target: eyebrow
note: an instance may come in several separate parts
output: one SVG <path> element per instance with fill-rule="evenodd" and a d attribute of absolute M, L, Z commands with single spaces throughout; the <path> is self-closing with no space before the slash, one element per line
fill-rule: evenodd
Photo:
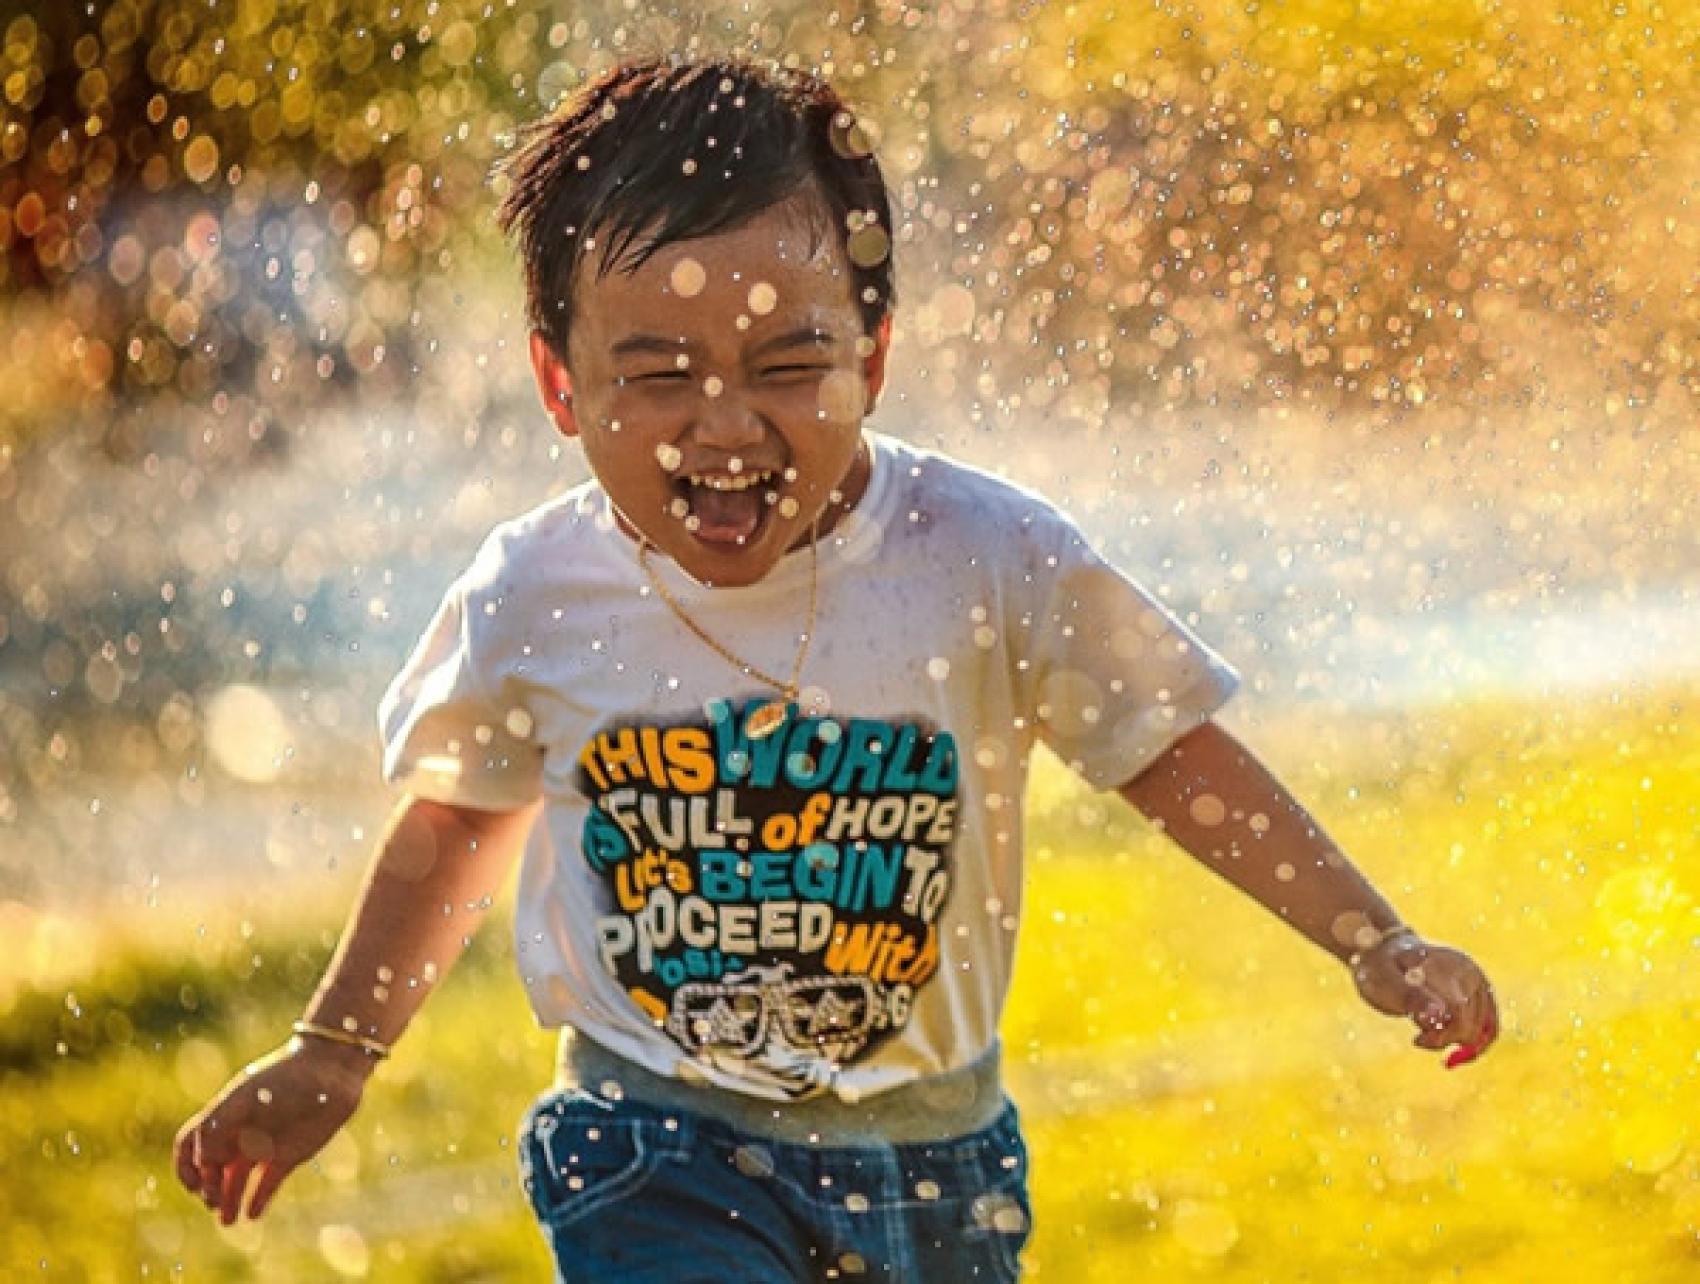
<path fill-rule="evenodd" d="M 764 340 L 752 349 L 750 356 L 758 356 L 774 350 L 804 345 L 827 346 L 836 341 L 837 335 L 831 330 L 816 325 L 807 325 Z M 696 346 L 681 339 L 669 339 L 656 335 L 637 334 L 622 339 L 612 344 L 611 353 L 615 356 L 645 353 L 663 355 L 675 355 Z"/>

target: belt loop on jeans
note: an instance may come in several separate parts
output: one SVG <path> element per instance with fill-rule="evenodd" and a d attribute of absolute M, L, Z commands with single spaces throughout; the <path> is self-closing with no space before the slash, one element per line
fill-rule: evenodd
<path fill-rule="evenodd" d="M 1000 1046 L 997 1041 L 976 1061 L 961 1069 L 925 1076 L 852 1103 L 830 1093 L 794 1101 L 780 1101 L 655 1073 L 608 1049 L 572 1027 L 564 1027 L 559 1044 L 556 1081 L 559 1088 L 606 1092 L 611 1082 L 629 1099 L 660 1107 L 688 1110 L 774 1141 L 820 1145 L 905 1144 L 942 1140 L 985 1129 L 998 1119 L 1005 1103 L 1000 1074 Z"/>

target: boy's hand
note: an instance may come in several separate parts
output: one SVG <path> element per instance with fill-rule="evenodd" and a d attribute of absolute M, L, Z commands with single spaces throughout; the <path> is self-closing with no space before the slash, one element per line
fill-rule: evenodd
<path fill-rule="evenodd" d="M 219 1214 L 221 1225 L 232 1225 L 238 1217 L 251 1176 L 257 1170 L 260 1176 L 246 1210 L 250 1219 L 259 1217 L 288 1173 L 317 1153 L 354 1112 L 374 1063 L 362 1050 L 298 1037 L 242 1070 L 207 1107 L 182 1126 L 174 1148 L 176 1173 L 183 1185 Z"/>
<path fill-rule="evenodd" d="M 1468 956 L 1449 947 L 1428 943 L 1408 929 L 1395 932 L 1353 958 L 1351 968 L 1358 991 L 1371 1006 L 1392 1016 L 1410 1016 L 1421 1029 L 1414 1046 L 1437 1050 L 1455 1042 L 1461 1046 L 1448 1057 L 1445 1067 L 1452 1069 L 1476 1059 L 1494 1042 L 1500 1025 L 1493 991 L 1485 975 Z"/>

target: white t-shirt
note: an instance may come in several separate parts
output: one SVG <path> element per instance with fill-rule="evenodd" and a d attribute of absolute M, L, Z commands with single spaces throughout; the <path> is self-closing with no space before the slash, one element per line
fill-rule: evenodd
<path fill-rule="evenodd" d="M 991 1047 L 1009 984 L 1022 898 L 1022 814 L 1027 762 L 1037 736 L 1097 788 L 1123 785 L 1227 700 L 1238 676 L 1150 595 L 1099 558 L 1070 520 L 1036 494 L 953 460 L 870 432 L 874 462 L 867 493 L 818 548 L 818 614 L 797 709 L 765 739 L 749 736 L 745 718 L 777 695 L 698 639 L 651 587 L 601 488 L 593 481 L 496 528 L 448 594 L 380 703 L 384 778 L 424 798 L 499 811 L 546 799 L 527 848 L 514 914 L 518 963 L 535 1013 L 546 1026 L 570 1026 L 647 1069 L 779 1101 L 833 1090 L 851 1100 L 974 1062 Z M 769 675 L 788 676 L 806 623 L 811 554 L 798 549 L 751 587 L 705 589 L 654 552 L 649 564 L 686 613 L 729 651 Z"/>

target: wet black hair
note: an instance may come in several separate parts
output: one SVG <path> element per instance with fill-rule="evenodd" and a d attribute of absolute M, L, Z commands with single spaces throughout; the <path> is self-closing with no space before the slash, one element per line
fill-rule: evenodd
<path fill-rule="evenodd" d="M 572 317 L 572 287 L 589 239 L 600 252 L 598 278 L 617 265 L 632 272 L 665 245 L 733 230 L 775 206 L 799 196 L 814 236 L 836 233 L 866 333 L 871 334 L 895 304 L 889 193 L 870 143 L 870 132 L 828 82 L 810 73 L 728 57 L 686 59 L 671 56 L 620 63 L 571 95 L 552 112 L 521 127 L 513 150 L 496 167 L 508 186 L 496 214 L 502 231 L 517 242 L 524 268 L 528 320 L 564 361 Z"/>

